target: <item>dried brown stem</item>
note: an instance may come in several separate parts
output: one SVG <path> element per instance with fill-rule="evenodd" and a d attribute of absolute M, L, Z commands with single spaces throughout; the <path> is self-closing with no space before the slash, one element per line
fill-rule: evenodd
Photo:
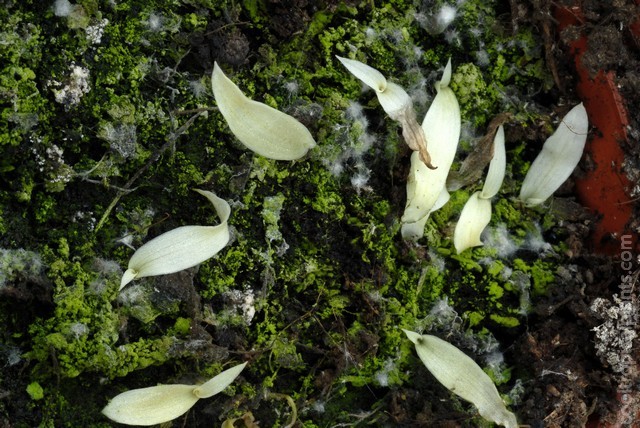
<path fill-rule="evenodd" d="M 489 124 L 487 133 L 478 141 L 473 150 L 462 163 L 459 170 L 450 172 L 447 182 L 447 189 L 453 191 L 478 181 L 481 177 L 485 167 L 490 162 L 493 157 L 494 150 L 493 143 L 496 131 L 498 127 L 507 121 L 513 116 L 509 113 L 505 112 L 496 116 Z"/>
<path fill-rule="evenodd" d="M 427 142 L 425 134 L 422 128 L 418 123 L 413 108 L 409 107 L 403 114 L 399 116 L 397 120 L 399 120 L 402 126 L 402 131 L 403 137 L 408 146 L 414 151 L 420 152 L 419 153 L 420 158 L 427 167 L 431 169 L 436 169 L 437 167 L 432 165 L 430 155 L 427 149 Z"/>

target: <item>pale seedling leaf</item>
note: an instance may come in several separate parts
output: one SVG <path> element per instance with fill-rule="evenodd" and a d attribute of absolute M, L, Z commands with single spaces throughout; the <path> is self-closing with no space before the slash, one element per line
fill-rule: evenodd
<path fill-rule="evenodd" d="M 368 86 L 378 92 L 383 92 L 387 87 L 387 82 L 385 77 L 378 70 L 359 61 L 341 57 L 340 56 L 336 56 L 341 63 L 346 67 L 348 71 Z"/>
<path fill-rule="evenodd" d="M 401 234 L 404 240 L 419 240 L 424 234 L 424 228 L 430 214 L 442 208 L 450 199 L 450 195 L 446 187 L 443 187 L 435 203 L 429 213 L 419 220 L 412 223 L 403 223 L 401 227 Z"/>
<path fill-rule="evenodd" d="M 431 212 L 446 184 L 446 180 L 456 152 L 461 128 L 461 118 L 459 105 L 454 93 L 447 84 L 450 79 L 451 65 L 450 60 L 446 67 L 441 81 L 435 85 L 438 92 L 423 121 L 422 127 L 430 148 L 430 160 L 438 169 L 430 169 L 424 162 L 420 162 L 416 154 L 412 154 L 409 176 L 407 182 L 407 201 L 402 219 L 402 223 L 415 223 Z"/>
<path fill-rule="evenodd" d="M 504 130 L 502 124 L 497 129 L 493 144 L 493 157 L 489 165 L 489 168 L 480 198 L 489 199 L 497 194 L 503 182 L 506 170 L 506 162 L 505 139 Z"/>
<path fill-rule="evenodd" d="M 249 99 L 222 71 L 216 62 L 212 74 L 212 89 L 219 109 L 232 132 L 247 148 L 260 155 L 274 160 L 294 160 L 302 158 L 316 143 L 309 131 L 305 126 L 293 117 L 262 103 Z"/>
<path fill-rule="evenodd" d="M 581 102 L 576 106 L 563 118 L 556 131 L 546 140 L 540 153 L 535 159 L 526 175 L 522 185 L 519 197 L 527 206 L 539 205 L 549 198 L 569 177 L 581 159 L 587 137 L 588 127 L 588 118 L 586 110 Z"/>
<path fill-rule="evenodd" d="M 404 140 L 411 149 L 420 153 L 421 160 L 431 169 L 435 169 L 431 162 L 431 158 L 427 149 L 427 141 L 424 133 L 417 121 L 411 98 L 405 90 L 400 86 L 392 82 L 387 82 L 386 78 L 376 69 L 358 61 L 337 56 L 343 65 L 356 77 L 368 86 L 375 90 L 379 101 L 384 110 L 390 118 L 400 123 Z"/>
<path fill-rule="evenodd" d="M 113 398 L 110 402 L 102 411 L 105 416 L 114 421 L 122 424 L 148 426 L 164 423 L 179 417 L 185 413 L 201 398 L 209 398 L 222 391 L 236 379 L 247 363 L 245 362 L 224 371 L 202 385 L 186 385 L 182 384 L 170 385 L 161 385 L 131 390 L 120 394 Z"/>
<path fill-rule="evenodd" d="M 120 289 L 134 279 L 149 276 L 163 275 L 177 272 L 200 264 L 216 254 L 227 245 L 230 237 L 227 221 L 230 215 L 230 207 L 228 203 L 211 192 L 197 189 L 193 189 L 207 198 L 214 206 L 221 222 L 218 226 L 182 226 L 162 234 L 141 246 L 133 255 L 121 280 Z"/>
<path fill-rule="evenodd" d="M 199 398 L 208 398 L 223 391 L 228 386 L 235 380 L 245 367 L 247 363 L 237 365 L 222 372 L 208 381 L 196 387 L 192 392 Z"/>
<path fill-rule="evenodd" d="M 426 367 L 441 384 L 451 391 L 465 400 L 472 403 L 478 410 L 481 416 L 487 420 L 508 428 L 517 428 L 518 424 L 514 414 L 508 411 L 498 392 L 494 383 L 478 364 L 456 347 L 438 337 L 430 335 L 423 335 L 407 330 L 403 330 L 414 344 L 418 355 Z"/>
<path fill-rule="evenodd" d="M 111 401 L 101 412 L 110 419 L 121 424 L 149 426 L 158 424 L 172 420 L 186 413 L 199 399 L 193 392 L 194 386 L 179 384 L 175 385 L 161 385 L 127 391 L 116 396 Z"/>
<path fill-rule="evenodd" d="M 454 231 L 454 245 L 458 254 L 469 248 L 483 245 L 480 237 L 483 231 L 490 221 L 492 208 L 491 201 L 480 197 L 480 192 L 475 192 L 464 205 Z"/>

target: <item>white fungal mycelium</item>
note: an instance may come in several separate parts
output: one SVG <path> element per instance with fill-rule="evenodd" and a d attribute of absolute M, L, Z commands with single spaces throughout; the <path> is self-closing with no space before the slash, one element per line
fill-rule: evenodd
<path fill-rule="evenodd" d="M 121 280 L 120 289 L 136 278 L 174 273 L 197 265 L 212 257 L 227 245 L 230 237 L 227 221 L 230 215 L 230 207 L 228 203 L 211 192 L 197 189 L 193 189 L 204 196 L 213 204 L 221 223 L 215 226 L 182 226 L 162 234 L 141 246 L 132 256 Z"/>
<path fill-rule="evenodd" d="M 581 102 L 571 110 L 562 120 L 555 132 L 546 140 L 541 151 L 532 164 L 523 182 L 519 197 L 527 206 L 533 206 L 541 204 L 553 194 L 571 174 L 579 162 L 583 152 L 588 132 L 588 119 L 586 110 Z"/>
<path fill-rule="evenodd" d="M 437 94 L 424 119 L 422 128 L 430 145 L 431 161 L 438 169 L 431 169 L 418 160 L 415 152 L 411 158 L 411 166 L 407 184 L 407 201 L 402 219 L 402 238 L 415 240 L 422 237 L 425 222 L 430 213 L 440 208 L 448 199 L 449 194 L 446 189 L 446 180 L 456 152 L 461 128 L 461 119 L 459 105 L 454 93 L 449 86 L 452 70 L 450 59 L 445 68 L 441 81 L 435 84 Z"/>
<path fill-rule="evenodd" d="M 504 179 L 506 168 L 506 161 L 505 140 L 503 126 L 499 125 L 493 143 L 493 155 L 482 191 L 475 192 L 468 200 L 463 208 L 459 219 L 456 225 L 454 233 L 454 245 L 458 254 L 469 248 L 483 245 L 480 236 L 490 221 L 491 217 L 492 208 L 490 199 L 498 193 Z"/>
<path fill-rule="evenodd" d="M 102 411 L 105 416 L 118 423 L 129 425 L 149 426 L 168 422 L 186 413 L 200 398 L 208 398 L 223 391 L 228 385 L 232 383 L 248 363 L 242 363 L 222 372 L 202 385 L 186 385 L 182 384 L 168 385 L 160 385 L 127 391 L 116 396 L 110 402 Z"/>
<path fill-rule="evenodd" d="M 294 160 L 302 158 L 316 143 L 309 131 L 305 126 L 294 118 L 267 105 L 247 98 L 242 92 L 222 71 L 216 62 L 212 74 L 212 89 L 219 109 L 234 135 L 248 148 L 259 155 L 276 160 Z"/>
<path fill-rule="evenodd" d="M 388 82 L 384 76 L 377 70 L 361 62 L 337 56 L 341 63 L 356 77 L 368 86 L 376 91 L 378 100 L 386 113 L 394 120 L 399 122 L 402 127 L 403 137 L 408 146 L 413 150 L 419 153 L 420 158 L 423 163 L 433 170 L 437 167 L 432 164 L 430 155 L 427 149 L 427 140 L 424 132 L 417 122 L 416 116 L 411 98 L 402 87 L 392 82 Z"/>
<path fill-rule="evenodd" d="M 518 424 L 515 415 L 507 409 L 498 392 L 494 383 L 477 363 L 455 346 L 435 336 L 421 334 L 407 330 L 403 330 L 414 344 L 419 357 L 426 367 L 441 384 L 451 391 L 465 400 L 470 402 L 477 408 L 480 415 L 487 420 L 507 428 L 517 428 Z"/>
<path fill-rule="evenodd" d="M 420 13 L 416 14 L 416 20 L 422 28 L 424 28 L 430 35 L 438 35 L 445 31 L 449 25 L 453 22 L 457 14 L 456 8 L 452 5 L 444 4 L 436 11 L 434 10 L 429 13 Z"/>

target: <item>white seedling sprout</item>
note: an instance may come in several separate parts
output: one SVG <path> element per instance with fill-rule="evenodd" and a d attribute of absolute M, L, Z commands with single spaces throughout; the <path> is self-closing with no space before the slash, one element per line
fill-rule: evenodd
<path fill-rule="evenodd" d="M 411 98 L 402 87 L 392 82 L 388 82 L 384 76 L 377 70 L 359 61 L 349 59 L 337 56 L 341 63 L 356 77 L 375 91 L 379 101 L 384 110 L 393 120 L 397 121 L 401 124 L 402 128 L 403 137 L 407 145 L 416 152 L 418 152 L 421 160 L 428 168 L 433 169 L 437 167 L 432 164 L 431 157 L 427 149 L 427 140 L 424 132 L 417 122 L 416 116 Z"/>
<path fill-rule="evenodd" d="M 179 417 L 185 413 L 201 398 L 209 398 L 221 392 L 236 379 L 247 363 L 245 362 L 224 371 L 203 384 L 199 385 L 186 385 L 182 384 L 166 385 L 160 385 L 127 391 L 116 396 L 111 401 L 101 412 L 110 419 L 121 424 L 147 426 L 165 423 Z"/>
<path fill-rule="evenodd" d="M 435 336 L 429 335 L 422 335 L 412 331 L 403 330 L 410 340 L 415 344 L 416 352 L 423 363 L 436 379 L 449 390 L 475 406 L 483 418 L 487 420 L 507 428 L 517 428 L 518 424 L 515 415 L 507 409 L 498 392 L 494 383 L 477 363 L 455 346 Z"/>
<path fill-rule="evenodd" d="M 212 74 L 212 88 L 219 109 L 232 132 L 247 148 L 260 155 L 274 160 L 294 160 L 302 158 L 316 143 L 307 128 L 293 117 L 264 104 L 249 99 L 242 92 L 222 71 L 216 62 Z"/>
<path fill-rule="evenodd" d="M 474 192 L 464 205 L 454 231 L 454 245 L 458 254 L 469 248 L 483 245 L 480 236 L 490 221 L 491 217 L 491 201 L 480 197 L 481 192 Z"/>
<path fill-rule="evenodd" d="M 588 132 L 588 116 L 585 108 L 581 102 L 571 110 L 562 120 L 555 132 L 546 140 L 541 151 L 532 164 L 523 182 L 519 197 L 528 207 L 541 204 L 550 197 L 571 174 L 579 162 L 583 152 Z"/>
<path fill-rule="evenodd" d="M 411 167 L 407 183 L 407 201 L 402 219 L 402 238 L 416 240 L 422 237 L 424 232 L 424 226 L 430 213 L 442 207 L 449 200 L 449 194 L 446 188 L 446 180 L 456 152 L 461 130 L 461 116 L 458 102 L 455 95 L 449 86 L 452 72 L 451 60 L 449 60 L 440 81 L 435 84 L 437 94 L 426 115 L 422 124 L 422 128 L 430 145 L 431 161 L 439 167 L 434 170 L 427 167 L 418 158 L 414 152 L 411 158 Z"/>
<path fill-rule="evenodd" d="M 505 139 L 503 127 L 501 124 L 497 130 L 493 144 L 493 155 L 482 191 L 475 192 L 469 199 L 463 208 L 454 232 L 454 245 L 458 254 L 469 248 L 483 245 L 480 236 L 490 221 L 491 217 L 492 208 L 490 199 L 497 194 L 503 182 L 506 170 L 506 162 Z"/>
<path fill-rule="evenodd" d="M 229 241 L 230 236 L 227 222 L 230 215 L 230 207 L 228 203 L 211 192 L 197 189 L 193 189 L 204 196 L 213 204 L 220 219 L 221 223 L 215 226 L 182 226 L 165 233 L 142 245 L 132 256 L 121 280 L 120 290 L 131 281 L 137 278 L 174 273 L 197 265 L 212 257 L 225 247 Z"/>

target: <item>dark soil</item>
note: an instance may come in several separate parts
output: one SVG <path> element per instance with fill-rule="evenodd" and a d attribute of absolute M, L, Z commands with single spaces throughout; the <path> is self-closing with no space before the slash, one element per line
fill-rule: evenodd
<path fill-rule="evenodd" d="M 592 329 L 603 323 L 603 317 L 592 309 L 597 298 L 611 300 L 613 295 L 621 296 L 621 276 L 627 273 L 621 267 L 620 254 L 600 255 L 592 253 L 593 244 L 588 233 L 590 220 L 568 224 L 574 242 L 572 264 L 567 267 L 566 282 L 536 308 L 536 315 L 529 317 L 529 329 L 512 350 L 513 357 L 534 370 L 535 385 L 527 385 L 528 395 L 520 412 L 526 420 L 543 421 L 539 426 L 551 427 L 580 426 L 640 426 L 640 402 L 638 398 L 638 340 L 633 341 L 631 353 L 634 357 L 634 363 L 627 373 L 634 381 L 634 393 L 626 397 L 619 393 L 620 373 L 615 373 L 602 353 L 595 350 L 598 344 Z M 625 154 L 624 170 L 632 185 L 626 191 L 634 205 L 634 213 L 627 227 L 627 233 L 637 235 L 640 205 L 636 203 L 640 173 L 639 117 L 640 101 L 640 55 L 639 34 L 630 28 L 640 18 L 640 7 L 631 0 L 606 2 L 597 1 L 565 2 L 511 0 L 514 28 L 531 20 L 540 31 L 545 43 L 547 66 L 554 76 L 560 97 L 577 98 L 575 91 L 577 79 L 568 43 L 583 34 L 587 36 L 588 48 L 582 60 L 594 77 L 599 70 L 615 72 L 620 93 L 629 114 L 628 141 L 610 142 L 621 144 Z M 557 7 L 580 5 L 584 24 L 558 32 L 553 16 Z M 637 312 L 637 299 L 632 292 L 631 303 Z M 635 290 L 638 274 L 635 270 L 634 285 Z M 637 320 L 633 327 L 638 330 Z"/>

